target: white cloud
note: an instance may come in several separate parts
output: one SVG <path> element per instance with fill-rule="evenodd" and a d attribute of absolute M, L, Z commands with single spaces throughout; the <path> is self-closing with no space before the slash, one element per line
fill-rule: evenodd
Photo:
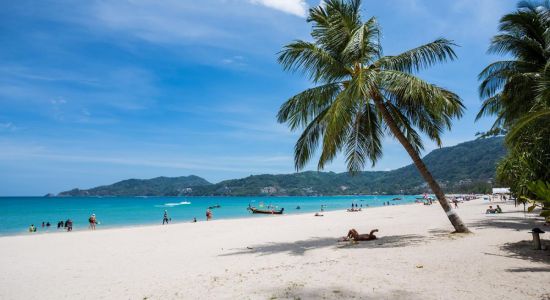
<path fill-rule="evenodd" d="M 58 97 L 57 98 L 50 100 L 50 103 L 54 105 L 59 105 L 68 103 L 67 102 L 64 98 Z"/>
<path fill-rule="evenodd" d="M 254 4 L 260 4 L 273 9 L 281 11 L 287 13 L 302 17 L 306 17 L 307 5 L 304 0 L 248 0 Z"/>
<path fill-rule="evenodd" d="M 238 56 L 233 56 L 229 58 L 226 58 L 222 59 L 222 63 L 226 65 L 241 66 L 246 66 L 245 60 L 243 56 L 242 56 L 236 55 Z"/>
<path fill-rule="evenodd" d="M 0 123 L 0 131 L 14 131 L 18 129 L 12 122 L 8 122 L 4 123 Z"/>
<path fill-rule="evenodd" d="M 83 153 L 83 151 L 72 150 L 70 152 L 47 147 L 25 144 L 19 144 L 11 142 L 3 143 L 0 139 L 0 162 L 18 160 L 51 161 L 67 163 L 95 163 L 144 167 L 149 167 L 197 171 L 225 171 L 241 173 L 286 173 L 293 170 L 286 166 L 291 166 L 293 157 L 287 155 L 273 154 L 250 156 L 239 156 L 241 155 L 208 157 L 200 156 L 173 156 L 166 154 L 160 158 L 156 155 L 137 153 L 131 153 L 127 152 L 123 154 L 111 153 L 112 154 L 100 153 Z"/>

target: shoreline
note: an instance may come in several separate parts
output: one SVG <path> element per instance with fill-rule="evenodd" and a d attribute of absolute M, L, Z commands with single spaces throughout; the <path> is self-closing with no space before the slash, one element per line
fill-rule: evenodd
<path fill-rule="evenodd" d="M 9 237 L 22 236 L 35 236 L 57 234 L 70 234 L 83 232 L 106 231 L 110 230 L 127 229 L 139 228 L 171 226 L 186 224 L 194 224 L 208 222 L 217 222 L 225 220 L 250 220 L 266 218 L 284 218 L 286 217 L 312 215 L 316 212 L 311 212 L 290 213 L 279 215 L 255 215 L 251 214 L 247 217 L 240 216 L 219 218 L 208 221 L 201 219 L 196 222 L 188 221 L 174 221 L 166 225 L 158 224 L 140 224 L 122 225 L 118 226 L 114 225 L 107 225 L 104 227 L 100 224 L 96 226 L 96 230 L 93 231 L 88 228 L 73 229 L 73 231 L 69 232 L 64 228 L 60 230 L 52 226 L 50 230 L 45 230 L 43 229 L 39 231 L 31 233 L 26 230 L 19 233 L 0 233 L 0 239 Z M 419 205 L 419 203 L 407 202 L 407 203 L 384 206 L 375 206 L 363 208 L 363 210 L 357 213 L 361 213 L 378 208 L 386 208 L 410 205 Z M 346 210 L 338 209 L 327 209 L 323 211 L 323 213 L 332 212 L 347 212 Z M 433 205 L 439 205 L 435 201 Z"/>
<path fill-rule="evenodd" d="M 52 226 L 48 229 L 40 227 L 40 222 L 31 222 L 28 224 L 35 224 L 38 230 L 32 233 L 28 232 L 28 225 L 20 227 L 20 230 L 7 230 L 0 233 L 0 238 L 9 236 L 54 234 L 57 233 L 68 233 L 65 227 L 58 231 L 55 222 L 50 222 Z M 96 231 L 108 230 L 120 228 L 128 228 L 161 225 L 162 219 L 157 220 L 144 220 L 132 223 L 126 223 L 118 221 L 114 223 L 103 223 L 96 227 Z M 360 197 L 350 196 L 350 199 L 340 199 L 337 197 L 329 197 L 323 196 L 326 200 L 346 201 L 350 200 L 354 202 L 361 201 L 370 206 L 361 208 L 365 210 L 372 209 L 378 207 L 386 207 L 378 202 L 374 203 L 368 201 L 372 201 L 375 199 L 361 199 Z M 286 210 L 284 216 L 308 214 L 313 214 L 321 210 L 317 208 L 313 209 L 305 207 L 304 204 L 297 199 L 293 205 L 303 206 L 301 211 L 291 208 Z M 255 215 L 244 211 L 237 215 L 223 215 L 219 217 L 216 216 L 216 210 L 213 210 L 214 214 L 214 221 L 225 219 L 245 219 L 267 217 L 260 215 Z M 73 232 L 90 231 L 88 223 L 81 220 L 73 228 Z M 350 206 L 347 206 L 348 202 L 341 202 L 345 203 L 346 207 L 341 206 L 325 206 L 325 212 L 330 211 L 344 211 Z M 386 201 L 392 204 L 388 206 L 398 206 L 412 204 L 416 204 L 410 199 L 401 201 Z M 186 219 L 181 218 L 172 221 L 169 225 L 173 225 L 185 223 L 192 223 L 193 218 L 190 216 Z M 162 209 L 166 209 L 170 211 L 178 208 L 172 207 L 162 207 Z M 199 217 L 196 222 L 205 222 L 204 217 Z M 258 199 L 253 197 L 240 197 L 248 199 Z M 386 195 L 386 197 L 393 197 L 397 195 Z M 285 196 L 279 198 L 294 198 Z M 99 197 L 89 197 L 96 200 Z M 175 201 L 170 199 L 166 199 L 166 201 Z M 156 197 L 163 199 L 168 197 Z M 59 199 L 65 199 L 65 197 L 60 197 Z M 81 199 L 87 197 L 77 197 Z M 76 219 L 70 217 L 73 221 Z M 130 199 L 136 198 L 132 196 Z M 226 199 L 228 197 L 220 197 Z M 202 214 L 202 210 L 198 215 Z M 92 213 L 95 210 L 91 209 Z"/>
<path fill-rule="evenodd" d="M 57 196 L 59 195 L 51 196 L 36 195 L 32 196 L 0 196 L 0 200 L 2 198 L 68 198 L 66 199 L 75 198 L 112 198 L 123 197 L 150 198 L 183 198 L 187 197 L 190 198 L 213 197 L 239 197 L 248 198 L 255 197 L 260 198 L 283 197 L 352 197 L 359 197 L 363 196 L 367 197 L 374 196 L 421 196 L 424 194 L 337 194 L 333 195 L 190 195 L 170 196 L 154 195 L 156 196 L 136 195 L 127 196 L 121 195 L 100 195 L 78 196 Z M 445 194 L 448 196 L 452 196 L 471 195 L 473 194 L 463 193 L 459 193 L 457 194 Z M 429 196 L 433 196 L 435 194 L 428 194 Z M 482 194 L 475 194 L 472 195 L 481 195 Z"/>

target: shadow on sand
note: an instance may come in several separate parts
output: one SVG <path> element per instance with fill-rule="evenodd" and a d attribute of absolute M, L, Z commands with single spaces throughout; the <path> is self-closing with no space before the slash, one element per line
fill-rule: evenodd
<path fill-rule="evenodd" d="M 233 249 L 235 252 L 220 255 L 222 256 L 243 255 L 247 254 L 264 255 L 283 253 L 288 253 L 291 255 L 303 255 L 310 250 L 334 246 L 334 247 L 342 249 L 357 248 L 392 248 L 403 247 L 425 243 L 432 238 L 427 236 L 417 235 L 395 235 L 393 236 L 384 236 L 372 241 L 352 242 L 338 242 L 338 238 L 313 238 L 306 240 L 298 241 L 290 243 L 270 243 L 248 247 L 244 249 Z"/>
<path fill-rule="evenodd" d="M 351 291 L 347 289 L 336 287 L 330 287 L 319 289 L 311 289 L 299 284 L 290 284 L 290 285 L 277 288 L 278 292 L 273 294 L 269 299 L 409 299 L 413 300 L 425 298 L 418 297 L 411 293 L 403 290 L 394 290 L 383 293 L 371 292 L 367 293 L 361 292 Z"/>
<path fill-rule="evenodd" d="M 550 272 L 550 267 L 543 268 L 543 267 L 529 267 L 525 268 L 516 268 L 508 269 L 505 271 L 512 272 L 519 272 L 517 273 L 526 272 Z"/>
<path fill-rule="evenodd" d="M 498 228 L 502 228 L 519 231 L 529 231 L 535 227 L 541 227 L 543 223 L 541 218 L 536 218 L 532 216 L 522 217 L 513 217 L 511 216 L 501 217 L 498 215 L 488 215 L 485 219 L 475 222 L 468 224 L 472 229 Z"/>
<path fill-rule="evenodd" d="M 538 227 L 543 228 L 543 219 L 535 216 L 537 214 L 529 214 L 529 213 L 524 216 L 511 216 L 501 217 L 497 215 L 488 216 L 484 219 L 468 225 L 474 229 L 480 229 L 493 228 L 506 229 L 525 232 L 525 238 L 530 238 L 531 236 L 530 232 L 533 228 Z M 550 251 L 546 250 L 533 250 L 533 244 L 531 240 L 522 240 L 522 241 L 504 244 L 500 246 L 501 250 L 507 252 L 506 257 L 526 260 L 534 262 L 540 262 L 550 264 Z M 509 272 L 550 272 L 550 268 L 523 268 L 508 269 Z M 548 247 L 550 247 L 550 243 L 547 239 L 549 234 L 541 235 L 542 243 Z"/>
<path fill-rule="evenodd" d="M 501 246 L 501 249 L 509 253 L 509 257 L 543 263 L 550 264 L 550 250 L 533 250 L 533 245 L 532 241 L 527 241 L 526 240 L 513 243 L 507 243 Z M 514 271 L 513 269 L 508 271 L 515 272 L 521 272 L 521 268 Z M 547 240 L 542 242 L 549 246 L 550 246 Z M 547 272 L 550 272 L 550 265 L 547 269 Z"/>

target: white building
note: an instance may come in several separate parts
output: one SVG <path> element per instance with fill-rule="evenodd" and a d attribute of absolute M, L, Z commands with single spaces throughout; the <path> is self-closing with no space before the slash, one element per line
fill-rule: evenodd
<path fill-rule="evenodd" d="M 492 194 L 510 194 L 510 188 L 493 188 L 492 190 Z"/>

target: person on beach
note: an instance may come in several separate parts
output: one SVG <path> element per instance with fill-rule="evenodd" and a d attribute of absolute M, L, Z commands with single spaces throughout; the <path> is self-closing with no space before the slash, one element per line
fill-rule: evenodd
<path fill-rule="evenodd" d="M 454 206 L 454 208 L 458 208 L 458 201 L 455 197 L 452 202 L 453 202 Z"/>
<path fill-rule="evenodd" d="M 96 228 L 97 221 L 96 216 L 95 214 L 92 214 L 89 219 L 89 227 L 91 230 L 95 230 Z"/>
<path fill-rule="evenodd" d="M 316 212 L 314 216 L 324 216 L 324 215 L 318 212 L 317 213 Z"/>
<path fill-rule="evenodd" d="M 498 205 L 497 204 L 496 211 L 498 213 L 502 213 L 502 208 Z"/>
<path fill-rule="evenodd" d="M 67 222 L 67 231 L 70 232 L 72 231 L 73 225 L 73 221 L 70 219 L 68 219 Z"/>
<path fill-rule="evenodd" d="M 163 224 L 162 222 L 163 226 L 166 222 L 167 225 L 169 222 L 169 220 L 167 210 L 166 211 L 165 209 L 163 219 Z"/>
<path fill-rule="evenodd" d="M 29 232 L 36 232 L 36 228 L 35 228 L 34 224 L 31 224 L 29 227 Z"/>
<path fill-rule="evenodd" d="M 496 208 L 495 210 L 492 206 L 488 206 L 490 207 L 486 210 L 486 214 L 495 214 L 497 212 Z"/>
<path fill-rule="evenodd" d="M 43 221 L 41 225 L 43 229 L 45 226 L 45 222 Z"/>
<path fill-rule="evenodd" d="M 197 221 L 196 217 L 193 218 L 193 223 L 196 223 Z"/>
<path fill-rule="evenodd" d="M 368 241 L 377 239 L 377 238 L 374 234 L 374 233 L 379 231 L 378 229 L 374 229 L 368 234 L 360 234 L 354 229 L 350 229 L 346 237 L 345 237 L 340 241 Z"/>
<path fill-rule="evenodd" d="M 46 225 L 47 229 L 48 228 L 51 226 L 50 222 L 47 222 Z"/>
<path fill-rule="evenodd" d="M 209 209 L 207 209 L 206 214 L 206 220 L 209 221 L 212 219 L 212 211 Z"/>

